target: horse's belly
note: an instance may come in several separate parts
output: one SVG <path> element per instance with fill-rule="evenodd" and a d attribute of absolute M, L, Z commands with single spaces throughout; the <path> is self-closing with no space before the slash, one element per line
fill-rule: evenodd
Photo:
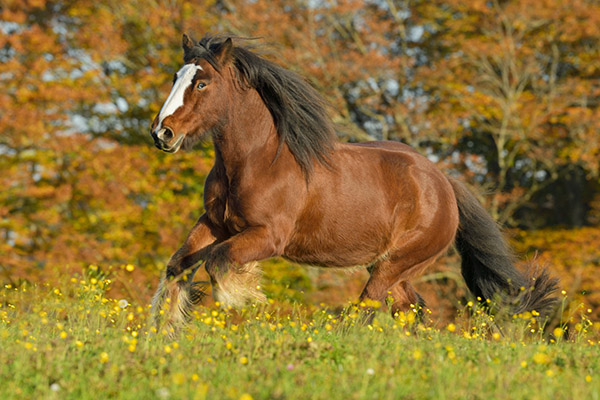
<path fill-rule="evenodd" d="M 318 230 L 309 235 L 296 235 L 285 249 L 284 257 L 295 262 L 326 267 L 349 267 L 361 265 L 369 265 L 386 254 L 389 246 L 389 240 L 381 232 L 374 234 L 364 230 L 340 232 L 331 236 L 331 230 L 322 231 Z"/>

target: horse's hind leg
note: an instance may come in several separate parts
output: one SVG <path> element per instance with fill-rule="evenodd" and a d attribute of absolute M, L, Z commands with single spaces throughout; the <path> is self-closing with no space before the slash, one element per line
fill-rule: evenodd
<path fill-rule="evenodd" d="M 389 297 L 391 300 L 390 310 L 393 316 L 397 315 L 401 312 L 405 312 L 414 308 L 419 316 L 422 316 L 422 313 L 425 307 L 425 303 L 423 299 L 414 289 L 408 281 L 403 281 L 396 284 L 389 292 Z"/>
<path fill-rule="evenodd" d="M 383 303 L 390 299 L 392 304 L 388 304 L 393 315 L 399 312 L 405 312 L 410 310 L 414 307 L 423 308 L 425 303 L 423 299 L 414 289 L 408 281 L 408 277 L 416 275 L 434 262 L 437 257 L 437 255 L 421 263 L 412 266 L 397 262 L 395 264 L 388 259 L 377 262 L 372 269 L 371 275 L 361 295 L 361 300 L 368 299 L 375 300 Z"/>
<path fill-rule="evenodd" d="M 361 299 L 369 299 L 384 302 L 388 296 L 392 298 L 391 310 L 393 314 L 402 311 L 407 311 L 411 309 L 411 305 L 416 306 L 424 304 L 422 299 L 407 281 L 412 278 L 419 275 L 441 255 L 445 252 L 451 242 L 452 238 L 447 241 L 425 241 L 422 233 L 416 233 L 409 237 L 405 237 L 402 246 L 397 248 L 386 257 L 375 263 L 370 272 L 370 276 L 361 295 Z"/>

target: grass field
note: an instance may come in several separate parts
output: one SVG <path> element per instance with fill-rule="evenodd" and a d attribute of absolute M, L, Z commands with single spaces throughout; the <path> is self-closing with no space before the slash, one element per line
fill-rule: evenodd
<path fill-rule="evenodd" d="M 174 342 L 161 332 L 153 333 L 147 324 L 149 309 L 147 305 L 129 304 L 126 299 L 108 299 L 105 290 L 111 281 L 105 277 L 76 276 L 56 287 L 48 285 L 14 287 L 8 284 L 0 290 L 0 398 L 94 399 L 109 398 L 146 399 L 535 399 L 596 399 L 600 397 L 600 346 L 598 342 L 600 324 L 587 320 L 585 308 L 575 319 L 568 333 L 557 327 L 552 340 L 546 339 L 537 328 L 532 315 L 523 315 L 503 324 L 502 334 L 489 328 L 491 320 L 468 305 L 452 324 L 440 327 L 431 321 L 424 325 L 414 323 L 414 312 L 394 320 L 381 312 L 370 325 L 355 323 L 357 314 L 350 309 L 343 321 L 326 309 L 299 305 L 284 309 L 275 305 L 251 307 L 238 313 L 198 307 L 194 319 Z"/>

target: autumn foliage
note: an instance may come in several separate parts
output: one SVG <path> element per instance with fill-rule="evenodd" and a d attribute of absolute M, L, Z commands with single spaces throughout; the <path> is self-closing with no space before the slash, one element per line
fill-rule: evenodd
<path fill-rule="evenodd" d="M 600 307 L 600 161 L 600 5 L 594 0 L 449 1 L 345 0 L 331 1 L 283 0 L 261 1 L 233 0 L 156 2 L 147 0 L 91 1 L 6 0 L 0 9 L 0 282 L 50 279 L 57 271 L 76 270 L 93 263 L 104 267 L 136 264 L 140 296 L 144 298 L 202 210 L 203 181 L 211 166 L 212 149 L 205 143 L 192 152 L 167 155 L 155 149 L 148 134 L 149 124 L 168 94 L 172 75 L 182 63 L 180 42 L 183 31 L 199 37 L 208 32 L 229 32 L 257 39 L 275 61 L 304 75 L 332 103 L 331 116 L 339 126 L 341 141 L 382 139 L 405 141 L 435 161 L 451 175 L 458 176 L 487 195 L 481 198 L 495 218 L 508 227 L 518 254 L 541 263 L 562 279 L 562 287 L 579 302 Z M 340 303 L 357 296 L 363 276 L 301 268 L 279 261 L 267 262 L 267 290 L 275 297 Z M 450 254 L 420 284 L 456 301 L 466 294 L 458 279 L 456 259 Z M 423 293 L 434 304 L 433 294 Z"/>

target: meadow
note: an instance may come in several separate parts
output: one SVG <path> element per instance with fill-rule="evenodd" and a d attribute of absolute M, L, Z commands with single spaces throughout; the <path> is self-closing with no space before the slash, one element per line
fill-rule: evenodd
<path fill-rule="evenodd" d="M 483 398 L 504 399 L 597 399 L 600 395 L 600 322 L 590 321 L 591 309 L 580 308 L 566 316 L 563 325 L 543 332 L 535 315 L 528 313 L 498 323 L 470 302 L 463 306 L 452 323 L 442 325 L 425 317 L 425 323 L 417 323 L 415 311 L 393 319 L 385 312 L 378 312 L 370 324 L 360 323 L 362 304 L 348 305 L 343 316 L 325 307 L 296 303 L 286 307 L 274 302 L 237 311 L 220 309 L 216 306 L 197 306 L 191 323 L 174 340 L 164 331 L 157 331 L 148 324 L 151 307 L 122 298 L 111 298 L 112 275 L 99 272 L 98 266 L 91 266 L 83 272 L 66 278 L 57 284 L 5 286 L 0 289 L 0 382 L 0 399 L 38 398 L 75 399 L 100 398 L 146 399 L 475 399 Z M 133 276 L 135 266 L 124 266 Z"/>

